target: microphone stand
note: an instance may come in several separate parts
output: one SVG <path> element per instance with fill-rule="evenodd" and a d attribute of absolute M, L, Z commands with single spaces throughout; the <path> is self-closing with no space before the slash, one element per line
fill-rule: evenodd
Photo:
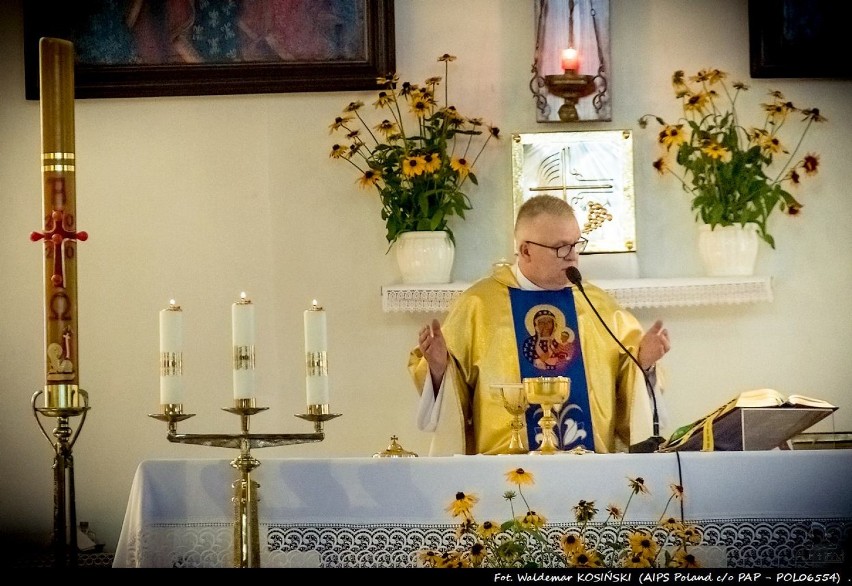
<path fill-rule="evenodd" d="M 572 284 L 576 285 L 599 321 L 604 327 L 610 336 L 630 358 L 636 365 L 641 373 L 645 382 L 646 388 L 652 399 L 653 412 L 652 419 L 652 436 L 636 444 L 629 446 L 629 453 L 651 453 L 656 452 L 658 448 L 665 440 L 659 433 L 659 417 L 656 396 L 653 386 L 648 375 L 642 367 L 638 360 L 622 343 L 611 330 L 590 300 L 582 284 L 582 277 L 578 269 L 572 266 L 566 270 L 566 276 Z"/>

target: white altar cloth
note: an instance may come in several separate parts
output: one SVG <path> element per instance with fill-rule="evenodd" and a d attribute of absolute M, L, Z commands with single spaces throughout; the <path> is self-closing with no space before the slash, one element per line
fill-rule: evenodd
<path fill-rule="evenodd" d="M 522 489 L 528 502 L 551 523 L 574 523 L 572 508 L 582 499 L 595 501 L 602 512 L 609 503 L 624 507 L 630 493 L 629 478 L 642 477 L 651 494 L 632 498 L 626 521 L 655 523 L 661 516 L 674 484 L 684 485 L 684 518 L 689 522 L 740 526 L 762 523 L 765 532 L 789 523 L 801 531 L 841 531 L 840 540 L 846 540 L 852 524 L 852 450 L 781 451 L 758 452 L 699 452 L 655 454 L 610 454 L 535 456 L 462 456 L 438 458 L 407 458 L 263 459 L 251 478 L 259 484 L 259 522 L 263 547 L 261 565 L 406 566 L 416 561 L 417 536 L 433 530 L 452 531 L 458 521 L 446 511 L 457 491 L 476 494 L 480 499 L 473 512 L 478 520 L 507 520 L 511 513 L 502 493 L 517 488 L 506 480 L 505 473 L 520 466 L 534 475 L 536 484 Z M 136 471 L 113 567 L 228 566 L 232 564 L 233 482 L 239 475 L 227 459 L 144 460 Z M 349 531 L 347 547 L 336 542 L 339 530 Z M 680 516 L 679 503 L 671 503 L 665 516 Z M 748 546 L 748 537 L 738 536 L 728 546 Z M 765 563 L 789 563 L 788 552 Z M 743 568 L 746 557 L 733 560 Z"/>

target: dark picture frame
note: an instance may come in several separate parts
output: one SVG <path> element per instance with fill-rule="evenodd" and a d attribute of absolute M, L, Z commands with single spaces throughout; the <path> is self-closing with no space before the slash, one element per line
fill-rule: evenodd
<path fill-rule="evenodd" d="M 377 87 L 376 79 L 395 71 L 395 29 L 393 0 L 324 0 L 327 7 L 353 10 L 359 15 L 358 21 L 335 25 L 334 34 L 348 34 L 359 41 L 357 54 L 339 56 L 330 54 L 312 58 L 282 58 L 277 55 L 264 59 L 219 61 L 207 58 L 199 62 L 146 62 L 137 55 L 131 63 L 86 62 L 76 50 L 78 40 L 83 43 L 81 30 L 94 30 L 85 19 L 95 19 L 91 6 L 106 3 L 89 0 L 80 3 L 63 0 L 28 0 L 24 5 L 24 43 L 26 100 L 39 100 L 39 40 L 43 37 L 63 38 L 75 43 L 75 95 L 76 99 L 250 94 L 371 90 Z M 311 15 L 305 19 L 306 26 L 318 26 L 322 5 L 314 0 L 304 0 L 303 13 Z M 135 2 L 161 12 L 177 6 L 187 6 L 180 0 L 145 0 Z M 253 10 L 281 5 L 267 0 L 245 0 L 227 5 L 250 6 Z M 118 5 L 131 5 L 136 0 L 120 0 Z M 295 19 L 284 21 L 277 19 L 293 29 Z M 104 18 L 101 13 L 96 24 L 100 27 Z M 116 18 L 113 27 L 122 24 Z M 346 30 L 350 24 L 358 29 Z"/>
<path fill-rule="evenodd" d="M 752 78 L 808 78 L 847 79 L 852 78 L 852 63 L 848 58 L 848 28 L 847 3 L 834 0 L 748 0 L 749 30 L 750 72 Z"/>

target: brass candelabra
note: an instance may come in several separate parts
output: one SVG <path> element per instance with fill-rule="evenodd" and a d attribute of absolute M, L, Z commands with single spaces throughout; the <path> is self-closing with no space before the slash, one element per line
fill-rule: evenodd
<path fill-rule="evenodd" d="M 251 479 L 251 474 L 261 463 L 251 455 L 251 449 L 322 441 L 325 436 L 323 428 L 324 422 L 340 416 L 340 414 L 330 414 L 328 404 L 308 405 L 307 412 L 295 416 L 314 423 L 314 433 L 258 434 L 250 432 L 250 417 L 269 408 L 255 406 L 255 399 L 235 399 L 235 407 L 222 409 L 228 412 L 240 416 L 241 430 L 239 434 L 177 434 L 177 423 L 195 415 L 183 412 L 183 404 L 163 404 L 163 413 L 148 416 L 168 423 L 167 438 L 170 442 L 239 449 L 240 454 L 229 464 L 239 471 L 240 478 L 233 483 L 234 494 L 233 498 L 235 515 L 234 526 L 234 567 L 260 567 L 260 549 L 257 490 L 260 485 Z"/>
<path fill-rule="evenodd" d="M 72 448 L 85 422 L 86 415 L 89 409 L 87 392 L 76 385 L 58 384 L 49 385 L 33 394 L 31 401 L 34 416 L 41 431 L 52 447 L 55 454 L 53 463 L 54 481 L 54 518 L 52 544 L 54 551 L 54 563 L 57 567 L 76 566 L 78 548 L 73 459 Z M 59 425 L 52 430 L 55 440 L 51 438 L 38 416 L 56 418 Z M 82 415 L 76 431 L 70 426 L 70 418 Z M 45 407 L 37 407 L 36 402 L 43 393 L 45 394 Z"/>

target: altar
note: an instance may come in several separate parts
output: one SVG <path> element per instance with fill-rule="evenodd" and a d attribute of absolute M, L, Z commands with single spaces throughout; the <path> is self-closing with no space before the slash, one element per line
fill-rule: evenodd
<path fill-rule="evenodd" d="M 602 524 L 608 504 L 624 507 L 631 494 L 631 480 L 641 478 L 648 492 L 632 496 L 623 524 L 656 524 L 664 513 L 701 527 L 701 546 L 723 551 L 722 566 L 741 568 L 793 568 L 836 567 L 849 558 L 852 539 L 852 450 L 774 450 L 757 452 L 702 452 L 631 454 L 464 456 L 432 458 L 265 458 L 252 475 L 258 484 L 262 567 L 418 567 L 420 550 L 453 547 L 458 520 L 447 511 L 458 491 L 480 498 L 473 512 L 478 521 L 510 519 L 511 511 L 503 493 L 519 488 L 507 481 L 506 473 L 520 467 L 534 476 L 534 484 L 522 487 L 529 506 L 547 519 L 546 532 L 577 525 L 572 509 L 582 500 L 595 502 L 600 513 L 590 525 Z M 233 558 L 234 508 L 232 486 L 238 475 L 226 459 L 143 460 L 135 474 L 113 567 L 231 567 Z M 672 499 L 671 485 L 683 486 L 683 500 Z M 514 501 L 515 514 L 527 512 L 523 501 Z"/>

